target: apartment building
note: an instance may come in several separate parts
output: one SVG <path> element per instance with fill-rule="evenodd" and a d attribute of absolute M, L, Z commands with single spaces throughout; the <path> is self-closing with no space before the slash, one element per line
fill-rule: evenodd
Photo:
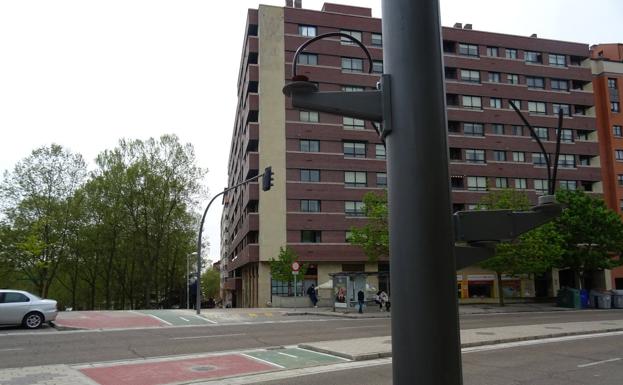
<path fill-rule="evenodd" d="M 267 192 L 260 191 L 257 183 L 251 183 L 226 197 L 222 216 L 221 267 L 228 301 L 238 307 L 265 306 L 276 296 L 287 293 L 287 285 L 271 280 L 268 260 L 277 257 L 280 247 L 290 246 L 310 268 L 300 280 L 299 294 L 311 283 L 321 284 L 329 280 L 329 273 L 345 271 L 383 272 L 389 270 L 387 257 L 371 264 L 362 251 L 347 242 L 350 229 L 365 223 L 362 198 L 367 191 L 382 191 L 386 188 L 385 150 L 371 123 L 357 119 L 294 109 L 281 91 L 291 76 L 291 63 L 295 50 L 311 37 L 330 32 L 341 31 L 360 39 L 370 51 L 374 62 L 371 75 L 362 50 L 347 40 L 332 37 L 313 44 L 299 57 L 298 71 L 319 85 L 321 91 L 355 91 L 374 88 L 383 69 L 381 20 L 371 17 L 371 9 L 326 3 L 321 11 L 303 9 L 298 1 L 285 7 L 263 6 L 248 11 L 238 85 L 238 105 L 229 159 L 229 185 L 256 175 L 269 164 L 275 173 L 274 188 Z M 589 56 L 588 45 L 582 44 L 478 31 L 458 24 L 442 30 L 447 98 L 450 164 L 453 206 L 455 210 L 473 209 L 488 190 L 509 187 L 525 190 L 533 200 L 547 190 L 546 169 L 536 143 L 508 103 L 513 99 L 533 125 L 548 151 L 554 152 L 558 109 L 564 112 L 559 175 L 560 187 L 601 193 L 602 189 L 590 69 L 581 65 Z M 495 277 L 492 272 L 472 267 L 457 272 L 459 298 L 487 298 L 495 296 Z M 559 284 L 556 277 L 542 277 L 536 280 L 503 277 L 505 291 L 511 296 L 547 295 L 547 291 Z M 385 290 L 388 284 L 382 279 L 374 284 Z"/>
<path fill-rule="evenodd" d="M 623 210 L 623 116 L 621 110 L 621 88 L 623 84 L 623 44 L 601 44 L 590 47 L 591 56 L 590 65 L 593 76 L 592 84 L 595 97 L 595 106 L 596 122 L 598 129 L 604 191 L 603 197 L 607 205 L 621 214 Z M 611 271 L 612 287 L 623 291 L 623 268 L 618 268 Z"/>

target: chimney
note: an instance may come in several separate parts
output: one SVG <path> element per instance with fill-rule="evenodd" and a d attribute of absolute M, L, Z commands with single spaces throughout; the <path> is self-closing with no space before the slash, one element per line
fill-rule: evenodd
<path fill-rule="evenodd" d="M 464 27 L 464 29 L 471 30 L 472 30 L 472 24 L 465 24 Z"/>
<path fill-rule="evenodd" d="M 530 37 L 535 38 L 537 38 L 537 34 L 535 33 L 534 33 L 530 35 Z"/>
<path fill-rule="evenodd" d="M 302 0 L 294 0 L 294 8 L 302 8 Z"/>
<path fill-rule="evenodd" d="M 462 23 L 455 23 L 453 27 L 456 28 L 462 29 Z"/>
<path fill-rule="evenodd" d="M 286 0 L 286 7 L 293 7 L 293 0 Z"/>

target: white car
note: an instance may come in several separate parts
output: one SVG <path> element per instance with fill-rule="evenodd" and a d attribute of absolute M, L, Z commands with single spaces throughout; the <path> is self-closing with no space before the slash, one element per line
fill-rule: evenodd
<path fill-rule="evenodd" d="M 44 323 L 55 320 L 58 313 L 57 306 L 57 301 L 46 299 L 42 299 L 26 291 L 14 290 L 0 289 L 0 325 L 22 325 L 27 328 L 32 329 L 38 328 Z"/>

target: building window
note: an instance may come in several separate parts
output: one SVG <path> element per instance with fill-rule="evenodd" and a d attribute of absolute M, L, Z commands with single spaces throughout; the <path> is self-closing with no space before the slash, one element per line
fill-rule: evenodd
<path fill-rule="evenodd" d="M 616 137 L 621 137 L 623 136 L 622 127 L 619 125 L 614 125 L 613 128 L 613 135 Z"/>
<path fill-rule="evenodd" d="M 502 100 L 499 98 L 490 98 L 490 107 L 493 108 L 499 109 L 502 108 Z"/>
<path fill-rule="evenodd" d="M 616 113 L 620 112 L 620 106 L 618 102 L 612 102 L 610 103 L 611 107 L 611 111 Z"/>
<path fill-rule="evenodd" d="M 303 182 L 319 182 L 320 180 L 320 170 L 305 169 L 301 169 L 300 172 L 300 180 Z"/>
<path fill-rule="evenodd" d="M 361 142 L 344 142 L 343 147 L 344 157 L 361 158 L 366 158 L 366 144 Z"/>
<path fill-rule="evenodd" d="M 343 117 L 343 128 L 348 129 L 356 129 L 361 130 L 365 129 L 365 124 L 364 120 L 348 117 Z"/>
<path fill-rule="evenodd" d="M 502 124 L 492 124 L 492 133 L 498 135 L 504 135 L 504 125 Z"/>
<path fill-rule="evenodd" d="M 615 150 L 615 159 L 619 161 L 623 161 L 623 150 Z"/>
<path fill-rule="evenodd" d="M 463 108 L 476 109 L 482 109 L 481 101 L 481 97 L 475 96 L 463 96 L 462 99 L 463 104 Z"/>
<path fill-rule="evenodd" d="M 489 72 L 488 76 L 489 82 L 496 83 L 500 83 L 500 73 L 498 72 Z"/>
<path fill-rule="evenodd" d="M 373 62 L 373 70 L 371 70 L 375 73 L 383 73 L 383 61 L 375 60 Z"/>
<path fill-rule="evenodd" d="M 533 153 L 532 156 L 533 164 L 539 166 L 545 166 L 546 164 L 546 162 L 544 154 L 540 153 Z"/>
<path fill-rule="evenodd" d="M 318 112 L 314 111 L 299 111 L 299 120 L 303 122 L 319 122 L 319 116 Z"/>
<path fill-rule="evenodd" d="M 521 110 L 521 100 L 513 99 L 509 99 L 509 109 L 512 109 L 512 107 L 510 103 L 511 101 L 514 104 L 517 109 Z"/>
<path fill-rule="evenodd" d="M 552 90 L 563 91 L 568 91 L 569 88 L 567 80 L 559 79 L 551 79 L 551 88 Z"/>
<path fill-rule="evenodd" d="M 544 194 L 548 192 L 548 180 L 536 179 L 534 181 L 534 188 L 538 195 L 539 194 Z"/>
<path fill-rule="evenodd" d="M 382 34 L 376 33 L 372 33 L 371 36 L 371 44 L 374 46 L 382 46 Z"/>
<path fill-rule="evenodd" d="M 376 182 L 377 186 L 382 187 L 388 186 L 387 185 L 387 174 L 385 173 L 376 173 Z"/>
<path fill-rule="evenodd" d="M 375 149 L 376 159 L 386 159 L 386 150 L 385 145 L 381 144 L 376 144 Z"/>
<path fill-rule="evenodd" d="M 301 140 L 299 141 L 300 147 L 300 151 L 303 152 L 319 152 L 319 143 L 321 143 L 317 140 Z"/>
<path fill-rule="evenodd" d="M 537 137 L 542 140 L 549 140 L 549 137 L 548 132 L 549 132 L 548 128 L 544 127 L 534 127 L 534 131 L 535 131 Z"/>
<path fill-rule="evenodd" d="M 298 64 L 309 65 L 317 65 L 318 63 L 318 58 L 317 54 L 306 53 L 302 53 L 298 56 L 297 60 Z"/>
<path fill-rule="evenodd" d="M 362 34 L 360 31 L 344 30 L 339 31 L 344 34 L 348 35 L 356 39 L 361 42 L 362 40 Z M 340 37 L 340 43 L 343 45 L 355 45 L 355 43 L 351 40 L 345 37 Z"/>
<path fill-rule="evenodd" d="M 321 211 L 320 200 L 301 200 L 300 203 L 300 211 L 303 212 L 319 212 Z"/>
<path fill-rule="evenodd" d="M 321 241 L 321 233 L 320 231 L 312 230 L 302 230 L 301 233 L 301 242 L 304 243 L 320 243 Z"/>
<path fill-rule="evenodd" d="M 617 89 L 617 80 L 614 78 L 608 78 L 607 83 L 608 81 L 608 88 L 613 89 Z"/>
<path fill-rule="evenodd" d="M 515 49 L 511 49 L 507 48 L 505 51 L 505 57 L 508 59 L 517 59 L 517 50 Z"/>
<path fill-rule="evenodd" d="M 459 148 L 450 147 L 449 150 L 449 156 L 451 161 L 461 161 L 462 159 L 462 150 Z"/>
<path fill-rule="evenodd" d="M 479 123 L 464 123 L 464 133 L 465 135 L 474 136 L 484 136 L 484 128 L 483 124 Z"/>
<path fill-rule="evenodd" d="M 515 74 L 507 74 L 507 82 L 510 84 L 519 84 L 519 76 Z"/>
<path fill-rule="evenodd" d="M 536 63 L 541 64 L 542 62 L 542 57 L 541 53 L 529 51 L 525 51 L 524 56 L 525 62 L 530 63 Z"/>
<path fill-rule="evenodd" d="M 459 46 L 459 54 L 462 55 L 468 56 L 477 57 L 479 56 L 478 51 L 478 47 L 479 46 L 470 44 L 460 43 Z"/>
<path fill-rule="evenodd" d="M 508 178 L 504 177 L 497 177 L 496 176 L 495 181 L 496 188 L 508 188 Z"/>
<path fill-rule="evenodd" d="M 315 26 L 303 25 L 299 25 L 298 27 L 298 31 L 299 35 L 304 36 L 311 37 L 315 37 L 317 34 L 317 27 Z"/>
<path fill-rule="evenodd" d="M 571 110 L 569 105 L 567 104 L 561 104 L 553 103 L 552 106 L 552 111 L 554 115 L 558 115 L 558 111 L 561 110 L 563 111 L 563 115 L 571 116 Z"/>
<path fill-rule="evenodd" d="M 577 189 L 577 183 L 576 181 L 566 180 L 561 180 L 559 183 L 561 190 L 571 190 L 573 191 Z"/>
<path fill-rule="evenodd" d="M 506 161 L 506 153 L 505 151 L 495 150 L 493 152 L 495 161 Z"/>
<path fill-rule="evenodd" d="M 573 135 L 573 131 L 570 129 L 562 129 L 561 136 L 561 142 L 566 143 L 572 143 L 574 142 Z M 556 129 L 556 135 L 558 135 L 558 129 Z"/>
<path fill-rule="evenodd" d="M 346 216 L 365 216 L 365 212 L 364 203 L 360 201 L 345 201 L 345 212 Z"/>
<path fill-rule="evenodd" d="M 360 92 L 364 91 L 364 87 L 360 86 L 342 86 L 342 91 L 345 92 Z"/>
<path fill-rule="evenodd" d="M 512 134 L 515 136 L 523 136 L 523 126 L 515 125 L 513 125 L 512 128 Z"/>
<path fill-rule="evenodd" d="M 487 56 L 492 57 L 497 57 L 499 56 L 499 52 L 497 47 L 487 47 Z"/>
<path fill-rule="evenodd" d="M 480 83 L 480 73 L 479 71 L 471 70 L 461 70 L 460 72 L 461 80 L 469 82 Z"/>
<path fill-rule="evenodd" d="M 468 176 L 467 179 L 467 189 L 471 191 L 486 191 L 487 189 L 487 184 L 486 177 L 482 176 Z"/>
<path fill-rule="evenodd" d="M 540 77 L 526 77 L 526 81 L 528 88 L 544 89 L 544 78 Z"/>
<path fill-rule="evenodd" d="M 537 102 L 529 101 L 528 104 L 528 109 L 529 113 L 534 114 L 540 114 L 545 115 L 547 111 L 546 110 L 546 104 L 543 102 Z"/>
<path fill-rule="evenodd" d="M 571 154 L 560 154 L 559 157 L 558 162 L 558 166 L 564 168 L 573 168 L 576 166 L 575 161 L 575 155 Z"/>
<path fill-rule="evenodd" d="M 344 176 L 345 186 L 350 187 L 366 187 L 367 183 L 366 172 L 345 171 Z"/>
<path fill-rule="evenodd" d="M 623 186 L 623 176 L 622 174 L 618 174 L 620 175 L 617 175 L 617 179 L 618 183 L 619 186 Z"/>
<path fill-rule="evenodd" d="M 525 153 L 523 152 L 512 152 L 513 163 L 514 162 L 525 162 Z"/>
<path fill-rule="evenodd" d="M 527 187 L 527 182 L 525 178 L 516 178 L 514 179 L 515 189 L 526 189 Z"/>
<path fill-rule="evenodd" d="M 550 66 L 554 66 L 565 67 L 566 65 L 566 57 L 565 55 L 553 54 L 549 54 L 549 59 L 548 57 L 549 64 Z"/>
<path fill-rule="evenodd" d="M 342 71 L 347 72 L 363 72 L 363 60 L 359 58 L 355 58 L 343 57 L 341 59 L 341 67 Z"/>
<path fill-rule="evenodd" d="M 485 163 L 485 151 L 483 150 L 471 149 L 466 149 L 465 152 L 465 158 L 466 162 L 475 163 Z"/>

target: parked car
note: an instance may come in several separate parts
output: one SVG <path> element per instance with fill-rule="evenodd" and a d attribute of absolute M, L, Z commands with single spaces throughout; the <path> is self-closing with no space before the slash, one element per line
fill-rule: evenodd
<path fill-rule="evenodd" d="M 0 289 L 0 325 L 21 325 L 27 328 L 32 329 L 38 328 L 44 323 L 55 320 L 58 312 L 57 307 L 57 300 L 42 299 L 26 291 L 14 290 Z"/>

